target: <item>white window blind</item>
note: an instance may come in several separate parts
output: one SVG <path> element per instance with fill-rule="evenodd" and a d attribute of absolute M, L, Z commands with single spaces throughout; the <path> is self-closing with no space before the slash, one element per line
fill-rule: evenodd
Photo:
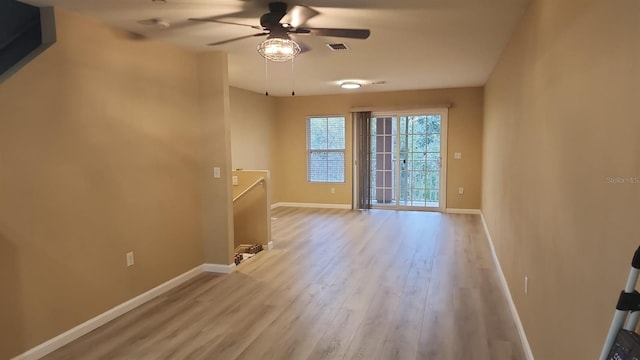
<path fill-rule="evenodd" d="M 346 134 L 344 117 L 307 117 L 307 174 L 309 182 L 319 182 L 338 183 L 345 182 L 345 140 Z"/>

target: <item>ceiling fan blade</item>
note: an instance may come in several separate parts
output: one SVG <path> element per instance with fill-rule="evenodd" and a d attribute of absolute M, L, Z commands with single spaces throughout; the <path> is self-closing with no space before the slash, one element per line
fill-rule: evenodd
<path fill-rule="evenodd" d="M 187 20 L 194 21 L 207 22 L 211 22 L 225 24 L 243 26 L 248 27 L 259 30 L 264 30 L 261 26 L 245 24 L 226 21 L 219 20 L 210 18 L 190 18 Z"/>
<path fill-rule="evenodd" d="M 264 36 L 268 35 L 270 33 L 266 32 L 262 32 L 264 33 L 259 33 L 248 35 L 243 36 L 226 40 L 221 41 L 207 44 L 209 46 L 213 46 L 220 45 L 236 41 L 253 37 Z"/>
<path fill-rule="evenodd" d="M 303 25 L 310 19 L 315 16 L 319 14 L 319 12 L 309 7 L 301 5 L 295 5 L 290 9 L 280 22 L 283 23 L 289 24 L 293 27 L 296 28 Z"/>
<path fill-rule="evenodd" d="M 298 36 L 297 36 L 294 34 L 289 34 L 290 38 L 296 42 L 299 46 L 301 50 L 300 53 L 304 53 L 309 51 L 313 49 L 312 48 L 303 42 L 300 41 Z"/>
<path fill-rule="evenodd" d="M 337 37 L 359 39 L 367 39 L 370 35 L 370 29 L 357 29 L 335 28 L 314 28 L 305 27 L 301 28 L 298 28 L 291 32 L 303 34 L 306 33 L 318 36 Z"/>
<path fill-rule="evenodd" d="M 147 26 L 167 27 L 169 27 L 164 25 L 169 23 L 160 18 L 151 18 L 147 19 L 137 20 L 136 23 Z"/>
<path fill-rule="evenodd" d="M 140 41 L 145 40 L 150 40 L 148 39 L 150 38 L 143 34 L 136 32 L 118 28 L 113 28 L 112 31 L 119 37 L 128 40 Z M 0 44 L 0 48 L 3 48 L 1 47 L 4 44 Z"/>

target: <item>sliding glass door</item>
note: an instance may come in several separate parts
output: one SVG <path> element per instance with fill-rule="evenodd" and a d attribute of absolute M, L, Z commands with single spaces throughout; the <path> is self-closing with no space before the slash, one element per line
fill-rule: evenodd
<path fill-rule="evenodd" d="M 384 208 L 403 208 L 429 210 L 442 210 L 445 202 L 444 180 L 445 172 L 443 157 L 446 152 L 446 111 L 423 111 L 412 113 L 373 113 L 370 130 L 371 142 L 371 199 L 373 207 Z"/>

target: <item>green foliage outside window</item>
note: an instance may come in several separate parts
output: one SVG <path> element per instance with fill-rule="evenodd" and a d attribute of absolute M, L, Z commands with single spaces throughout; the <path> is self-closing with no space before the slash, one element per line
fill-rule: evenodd
<path fill-rule="evenodd" d="M 439 202 L 440 172 L 441 126 L 441 119 L 440 115 L 404 116 L 393 118 L 392 129 L 378 129 L 377 126 L 387 126 L 384 122 L 372 121 L 372 154 L 392 153 L 395 160 L 397 143 L 399 140 L 399 169 L 395 169 L 396 164 L 393 160 L 393 168 L 400 173 L 399 180 L 400 192 L 398 200 L 402 203 L 413 205 Z M 390 184 L 376 184 L 376 168 L 378 172 L 387 166 L 375 167 L 383 158 L 378 155 L 372 157 L 372 198 L 375 198 L 375 187 L 390 187 Z M 380 141 L 388 136 L 392 137 L 394 144 L 391 149 L 386 149 L 388 142 Z M 397 127 L 399 121 L 399 133 Z"/>
<path fill-rule="evenodd" d="M 308 160 L 307 173 L 309 182 L 331 182 L 336 183 L 345 182 L 345 117 L 311 117 L 307 119 L 307 154 Z"/>

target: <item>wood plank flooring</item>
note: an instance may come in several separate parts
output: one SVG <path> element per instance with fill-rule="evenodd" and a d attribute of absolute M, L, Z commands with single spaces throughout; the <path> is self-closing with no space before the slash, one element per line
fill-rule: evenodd
<path fill-rule="evenodd" d="M 280 208 L 272 212 L 274 248 L 242 263 L 232 275 L 203 274 L 49 355 L 44 359 L 177 359 L 308 360 L 359 359 L 404 360 L 423 359 L 525 360 L 524 354 L 495 270 L 479 216 L 381 210 L 362 211 Z"/>

